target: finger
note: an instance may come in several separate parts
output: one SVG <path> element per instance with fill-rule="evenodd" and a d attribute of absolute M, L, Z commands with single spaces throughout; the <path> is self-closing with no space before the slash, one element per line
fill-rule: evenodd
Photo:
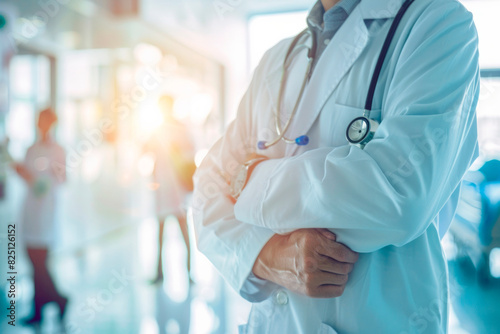
<path fill-rule="evenodd" d="M 312 296 L 310 297 L 319 298 L 333 298 L 341 296 L 343 294 L 345 287 L 345 285 L 321 285 L 323 286 L 319 286 L 316 290 L 316 296 Z"/>
<path fill-rule="evenodd" d="M 329 257 L 321 255 L 319 255 L 319 259 L 317 259 L 317 269 L 323 271 L 332 273 L 345 275 L 350 273 L 353 269 L 354 265 L 351 263 L 344 262 L 340 262 Z"/>
<path fill-rule="evenodd" d="M 327 229 L 326 229 L 321 228 L 316 230 L 321 233 L 324 237 L 330 240 L 335 241 L 336 239 L 336 235 L 332 232 Z"/>
<path fill-rule="evenodd" d="M 329 257 L 340 262 L 354 263 L 359 259 L 359 254 L 351 250 L 346 246 L 337 242 L 330 241 L 326 244 L 321 244 L 317 250 L 319 254 Z"/>
<path fill-rule="evenodd" d="M 315 286 L 328 285 L 344 285 L 347 283 L 348 279 L 348 275 L 337 274 L 328 272 L 318 272 L 314 274 L 314 279 L 313 281 Z"/>

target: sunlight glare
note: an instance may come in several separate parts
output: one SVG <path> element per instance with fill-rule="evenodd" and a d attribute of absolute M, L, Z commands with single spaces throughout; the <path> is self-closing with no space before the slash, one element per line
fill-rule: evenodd
<path fill-rule="evenodd" d="M 152 133 L 162 125 L 164 121 L 164 117 L 161 111 L 159 106 L 154 99 L 151 99 L 146 102 L 142 104 L 141 109 L 140 107 L 138 115 L 139 121 L 139 130 L 141 134 L 148 135 Z"/>

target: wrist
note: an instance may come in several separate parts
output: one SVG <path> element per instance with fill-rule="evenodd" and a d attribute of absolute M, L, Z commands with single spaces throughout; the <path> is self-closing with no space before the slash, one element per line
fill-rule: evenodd
<path fill-rule="evenodd" d="M 256 260 L 252 269 L 253 273 L 257 278 L 274 282 L 273 277 L 273 272 L 276 268 L 275 263 L 277 259 L 281 257 L 280 251 L 285 248 L 285 243 L 288 238 L 288 235 L 283 235 L 275 234 L 264 246 L 258 256 Z"/>
<path fill-rule="evenodd" d="M 257 156 L 246 162 L 238 167 L 238 169 L 234 175 L 233 175 L 229 184 L 230 186 L 230 196 L 236 201 L 247 184 L 253 171 L 255 167 L 263 161 L 269 158 L 262 156 Z"/>

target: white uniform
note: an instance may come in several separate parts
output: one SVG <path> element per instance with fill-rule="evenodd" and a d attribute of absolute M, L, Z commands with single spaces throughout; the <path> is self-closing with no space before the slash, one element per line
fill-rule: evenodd
<path fill-rule="evenodd" d="M 336 34 L 320 58 L 299 106 L 297 115 L 287 136 L 293 138 L 307 134 L 311 140 L 307 146 L 279 144 L 259 153 L 271 158 L 256 167 L 248 184 L 235 206 L 226 196 L 228 189 L 221 174 L 231 174 L 237 165 L 244 162 L 249 149 L 254 149 L 258 140 L 270 140 L 276 137 L 274 119 L 283 61 L 291 40 L 282 41 L 265 55 L 240 106 L 236 120 L 230 125 L 224 137 L 216 143 L 196 173 L 193 209 L 199 248 L 213 263 L 233 288 L 254 304 L 247 325 L 240 328 L 242 333 L 433 333 L 447 332 L 448 304 L 447 265 L 439 242 L 449 225 L 457 204 L 460 181 L 477 154 L 477 135 L 475 111 L 479 87 L 477 36 L 471 14 L 456 0 L 416 0 L 404 16 L 389 52 L 375 94 L 372 117 L 382 121 L 374 138 L 364 149 L 348 145 L 345 135 L 348 123 L 362 114 L 369 83 L 384 39 L 401 2 L 394 0 L 362 0 Z M 256 279 L 251 273 L 254 262 L 262 248 L 273 234 L 314 227 L 327 227 L 336 234 L 338 241 L 361 253 L 342 296 L 330 299 L 314 299 L 293 293 L 272 283 Z M 289 112 L 293 108 L 304 74 L 307 59 L 304 51 L 295 57 L 289 76 L 283 111 Z"/>
<path fill-rule="evenodd" d="M 27 152 L 25 157 L 24 166 L 34 178 L 33 184 L 28 187 L 23 214 L 23 232 L 25 241 L 28 248 L 49 248 L 53 242 L 54 234 L 54 226 L 57 206 L 58 188 L 61 183 L 65 181 L 65 153 L 63 148 L 54 141 L 50 140 L 46 142 L 37 142 L 30 147 Z"/>
<path fill-rule="evenodd" d="M 174 121 L 169 121 L 157 130 L 147 144 L 147 149 L 153 152 L 155 157 L 154 180 L 156 184 L 155 190 L 156 210 L 156 216 L 164 218 L 170 214 L 177 215 L 183 215 L 187 207 L 186 199 L 190 191 L 182 184 L 175 168 L 175 164 L 174 159 L 181 158 L 188 161 L 193 159 L 194 154 L 192 145 L 186 127 L 181 123 Z M 173 155 L 173 146 L 180 148 L 181 157 Z"/>

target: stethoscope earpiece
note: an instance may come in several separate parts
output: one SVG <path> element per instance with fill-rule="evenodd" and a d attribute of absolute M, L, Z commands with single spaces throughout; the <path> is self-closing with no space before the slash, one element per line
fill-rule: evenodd
<path fill-rule="evenodd" d="M 257 146 L 258 149 L 260 150 L 264 150 L 268 148 L 267 143 L 266 141 L 258 141 Z"/>
<path fill-rule="evenodd" d="M 297 45 L 304 35 L 311 34 L 308 28 L 294 38 L 287 52 L 283 65 L 283 70 L 282 79 L 280 83 L 280 87 L 278 99 L 278 106 L 275 117 L 275 121 L 276 131 L 278 136 L 270 142 L 264 141 L 258 141 L 257 146 L 258 150 L 264 150 L 276 144 L 281 140 L 285 141 L 288 144 L 296 144 L 300 146 L 308 145 L 309 141 L 309 137 L 305 134 L 294 139 L 290 139 L 284 136 L 288 130 L 292 120 L 297 112 L 298 106 L 303 95 L 307 82 L 311 75 L 312 71 L 312 62 L 314 55 L 314 38 L 313 41 L 313 47 L 309 48 L 306 44 Z M 297 47 L 297 51 L 306 48 L 308 49 L 308 57 L 309 61 L 301 88 L 293 109 L 290 116 L 282 128 L 281 125 L 280 115 L 281 111 L 281 103 L 283 100 L 283 96 L 287 79 L 287 69 L 289 65 L 289 61 L 293 54 L 296 47 Z"/>
<path fill-rule="evenodd" d="M 309 142 L 309 137 L 307 135 L 304 135 L 300 136 L 295 139 L 295 143 L 300 146 L 304 146 L 308 144 Z"/>

